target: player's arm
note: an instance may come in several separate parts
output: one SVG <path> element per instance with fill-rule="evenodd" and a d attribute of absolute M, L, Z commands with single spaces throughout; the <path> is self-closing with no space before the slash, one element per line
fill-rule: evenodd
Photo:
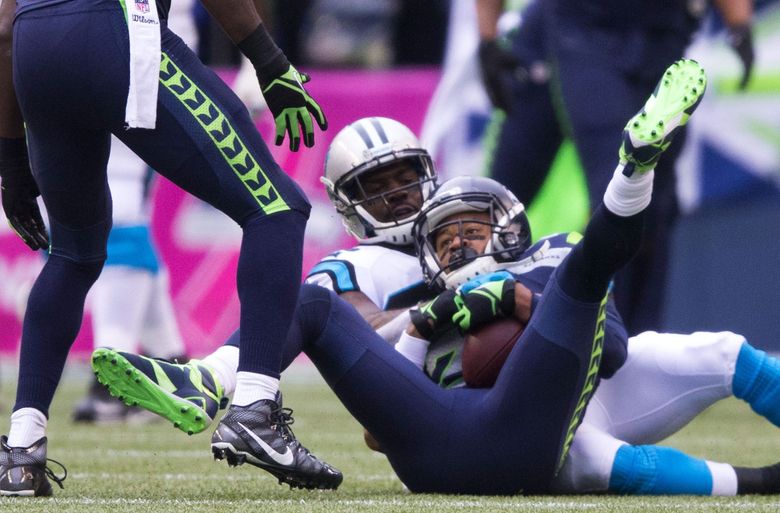
<path fill-rule="evenodd" d="M 728 28 L 728 42 L 737 54 L 743 66 L 743 73 L 739 86 L 742 90 L 747 86 L 752 70 L 754 59 L 754 54 L 752 32 L 753 0 L 714 0 L 713 2 Z"/>
<path fill-rule="evenodd" d="M 476 0 L 476 6 L 478 30 L 480 41 L 491 40 L 495 40 L 497 36 L 497 25 L 504 8 L 503 4 L 503 0 Z"/>
<path fill-rule="evenodd" d="M 519 66 L 520 62 L 510 49 L 499 42 L 497 23 L 503 11 L 503 0 L 477 0 L 476 4 L 479 39 L 478 55 L 482 79 L 485 90 L 493 105 L 501 110 L 508 111 L 511 105 L 511 92 L 507 86 L 506 76 Z"/>
<path fill-rule="evenodd" d="M 362 292 L 358 291 L 350 291 L 341 293 L 340 297 L 350 303 L 371 326 L 375 331 L 400 315 L 404 314 L 408 310 L 402 309 L 383 310 Z"/>
<path fill-rule="evenodd" d="M 302 130 L 306 147 L 311 147 L 314 143 L 314 120 L 323 131 L 327 128 L 327 121 L 322 110 L 315 100 L 304 89 L 303 84 L 309 81 L 309 77 L 298 72 L 289 62 L 284 54 L 272 39 L 264 25 L 253 0 L 200 0 L 204 6 L 217 21 L 230 38 L 254 66 L 261 90 L 274 117 L 276 128 L 276 144 L 281 145 L 286 133 L 289 137 L 291 151 L 298 151 Z"/>
<path fill-rule="evenodd" d="M 23 123 L 12 80 L 11 52 L 12 46 L 12 27 L 16 4 L 16 0 L 0 0 L 0 138 L 7 139 L 23 139 L 25 136 Z"/>

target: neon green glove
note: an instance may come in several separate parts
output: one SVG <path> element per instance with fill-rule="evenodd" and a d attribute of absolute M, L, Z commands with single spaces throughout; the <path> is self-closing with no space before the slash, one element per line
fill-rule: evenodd
<path fill-rule="evenodd" d="M 290 64 L 285 73 L 271 80 L 262 90 L 268 106 L 274 117 L 276 129 L 275 145 L 281 145 L 284 139 L 285 131 L 290 137 L 290 151 L 297 151 L 300 144 L 300 132 L 302 124 L 305 147 L 312 147 L 314 143 L 313 117 L 322 131 L 326 130 L 328 125 L 326 118 L 320 106 L 308 93 L 302 85 L 310 81 L 310 76 L 299 72 Z"/>

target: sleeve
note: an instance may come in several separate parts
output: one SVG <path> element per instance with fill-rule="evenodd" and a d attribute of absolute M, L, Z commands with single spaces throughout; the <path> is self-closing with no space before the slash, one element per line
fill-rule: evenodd
<path fill-rule="evenodd" d="M 343 293 L 353 291 L 360 291 L 354 265 L 350 262 L 345 260 L 331 259 L 321 261 L 312 268 L 305 280 L 306 283 L 318 285 L 329 289 L 340 295 Z"/>

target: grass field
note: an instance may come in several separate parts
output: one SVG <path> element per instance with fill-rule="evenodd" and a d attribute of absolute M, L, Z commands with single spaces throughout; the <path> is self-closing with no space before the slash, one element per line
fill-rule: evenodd
<path fill-rule="evenodd" d="M 64 491 L 55 487 L 55 499 L 0 499 L 0 511 L 27 512 L 133 512 L 176 513 L 252 511 L 293 512 L 383 512 L 552 511 L 557 512 L 578 511 L 702 511 L 780 511 L 780 496 L 725 498 L 667 497 L 491 497 L 412 495 L 405 491 L 385 459 L 364 447 L 360 429 L 309 366 L 292 368 L 283 381 L 286 405 L 295 408 L 295 432 L 307 447 L 343 471 L 346 481 L 337 492 L 292 491 L 277 484 L 271 476 L 249 465 L 236 468 L 212 461 L 209 451 L 210 430 L 190 438 L 168 424 L 87 426 L 70 422 L 70 410 L 86 388 L 86 367 L 70 365 L 55 399 L 49 426 L 49 457 L 65 463 L 69 472 Z M 728 400 L 711 409 L 667 443 L 696 455 L 743 465 L 765 464 L 780 460 L 780 433 L 737 400 Z M 1 431 L 7 433 L 9 408 L 13 401 L 13 371 L 3 370 Z"/>

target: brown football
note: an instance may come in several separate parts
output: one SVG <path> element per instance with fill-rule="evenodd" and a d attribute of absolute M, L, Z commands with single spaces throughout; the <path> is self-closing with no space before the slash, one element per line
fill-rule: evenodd
<path fill-rule="evenodd" d="M 525 326 L 518 320 L 513 317 L 500 319 L 475 330 L 466 336 L 462 356 L 462 367 L 464 380 L 467 385 L 474 388 L 490 388 L 495 382 L 498 374 L 516 341 L 523 333 Z"/>

